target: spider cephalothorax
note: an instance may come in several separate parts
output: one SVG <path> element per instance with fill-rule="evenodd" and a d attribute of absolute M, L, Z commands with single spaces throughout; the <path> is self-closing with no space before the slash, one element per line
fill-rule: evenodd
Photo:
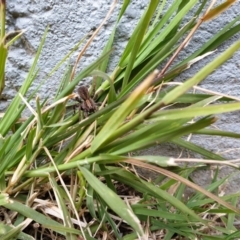
<path fill-rule="evenodd" d="M 76 99 L 80 104 L 80 110 L 83 111 L 85 117 L 86 117 L 92 113 L 93 113 L 97 110 L 97 106 L 93 99 L 91 97 L 87 88 L 88 87 L 82 86 L 78 88 L 77 91 L 79 97 L 76 98 Z"/>

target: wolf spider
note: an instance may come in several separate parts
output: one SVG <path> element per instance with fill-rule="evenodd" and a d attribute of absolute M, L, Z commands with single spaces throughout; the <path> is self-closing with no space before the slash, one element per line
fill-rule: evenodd
<path fill-rule="evenodd" d="M 89 116 L 91 114 L 97 111 L 98 108 L 97 105 L 93 99 L 90 95 L 87 87 L 83 86 L 80 86 L 77 90 L 77 92 L 78 96 L 74 99 L 80 103 L 79 110 L 83 112 L 85 118 Z"/>

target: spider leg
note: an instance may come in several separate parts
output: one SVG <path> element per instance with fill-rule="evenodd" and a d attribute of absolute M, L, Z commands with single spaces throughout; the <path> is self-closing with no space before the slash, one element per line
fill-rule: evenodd
<path fill-rule="evenodd" d="M 79 111 L 80 115 L 80 120 L 84 119 L 82 118 L 87 118 L 88 117 L 88 113 L 87 109 L 88 109 L 85 101 L 81 103 L 83 104 L 80 105 Z"/>
<path fill-rule="evenodd" d="M 78 107 L 78 104 L 74 104 L 73 106 L 72 104 L 73 114 L 74 116 L 76 112 L 76 108 Z"/>
<path fill-rule="evenodd" d="M 79 97 L 75 97 L 75 99 L 74 100 L 80 103 L 82 103 L 82 101 Z"/>

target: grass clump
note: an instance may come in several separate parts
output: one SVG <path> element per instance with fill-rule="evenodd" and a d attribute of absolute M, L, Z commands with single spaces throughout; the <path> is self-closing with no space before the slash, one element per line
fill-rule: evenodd
<path fill-rule="evenodd" d="M 217 120 L 214 114 L 240 110 L 240 103 L 238 99 L 218 93 L 210 93 L 205 88 L 198 94 L 189 92 L 227 60 L 240 48 L 240 41 L 238 41 L 183 83 L 168 84 L 178 75 L 197 61 L 203 58 L 225 41 L 240 30 L 239 17 L 225 26 L 199 49 L 175 66 L 173 62 L 192 37 L 203 21 L 209 21 L 230 6 L 234 1 L 228 1 L 214 8 L 214 1 L 207 7 L 207 1 L 202 1 L 196 8 L 198 1 L 177 1 L 166 9 L 166 1 L 151 1 L 145 11 L 135 29 L 115 68 L 111 74 L 106 73 L 118 24 L 130 1 L 124 1 L 116 25 L 100 58 L 76 75 L 76 68 L 79 60 L 106 20 L 114 6 L 110 10 L 106 18 L 87 41 L 81 51 L 74 67 L 68 66 L 52 103 L 47 103 L 47 99 L 42 100 L 36 97 L 36 108 L 31 107 L 29 102 L 35 94 L 25 95 L 38 73 L 36 66 L 47 32 L 46 31 L 41 42 L 33 64 L 23 85 L 0 121 L 0 202 L 2 218 L 0 228 L 1 239 L 147 239 L 199 239 L 232 239 L 240 237 L 235 224 L 240 212 L 236 206 L 239 194 L 220 196 L 217 191 L 227 178 L 219 180 L 216 173 L 211 183 L 204 189 L 192 181 L 191 174 L 198 169 L 206 168 L 208 164 L 226 164 L 238 169 L 237 162 L 227 161 L 221 156 L 187 141 L 184 137 L 190 134 L 214 135 L 239 138 L 240 134 L 208 128 Z M 129 153 L 165 142 L 169 142 L 200 154 L 203 159 L 180 159 L 167 156 L 133 155 Z M 80 94 L 81 101 L 85 102 L 81 109 L 84 114 L 74 113 L 69 106 L 70 100 L 77 97 L 73 91 L 79 81 L 88 76 L 94 76 L 90 92 L 95 92 L 94 97 Z M 135 166 L 158 173 L 159 177 L 154 183 L 139 176 L 135 169 Z M 184 18 L 193 8 L 195 11 L 190 21 L 180 29 Z M 20 121 L 21 112 L 27 107 L 32 114 L 26 119 Z M 188 198 L 184 198 L 184 193 L 187 186 L 197 191 Z M 194 166 L 181 166 L 180 161 L 199 162 Z M 96 111 L 89 111 L 88 106 L 94 102 L 100 105 Z M 162 9 L 166 10 L 162 18 L 157 17 L 162 13 Z M 164 66 L 159 70 L 154 70 L 160 65 Z M 176 103 L 183 103 L 180 108 Z"/>

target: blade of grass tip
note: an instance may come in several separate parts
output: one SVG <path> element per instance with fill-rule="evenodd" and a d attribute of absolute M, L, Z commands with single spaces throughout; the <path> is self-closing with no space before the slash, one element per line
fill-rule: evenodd
<path fill-rule="evenodd" d="M 4 40 L 6 48 L 8 48 L 17 40 L 22 36 L 25 31 L 26 33 L 26 30 L 18 30 L 20 31 L 16 31 L 8 33 L 5 37 Z"/>
<path fill-rule="evenodd" d="M 221 65 L 231 57 L 232 57 L 235 52 L 240 48 L 240 41 L 237 41 L 219 56 L 200 70 L 200 71 L 191 78 L 181 85 L 175 88 L 163 98 L 161 102 L 165 105 L 167 105 L 175 101 L 176 98 L 180 96 L 187 91 L 193 86 L 198 84 L 203 80 L 210 74 L 213 72 Z"/>
<path fill-rule="evenodd" d="M 148 76 L 138 88 L 136 88 L 126 101 L 120 106 L 110 118 L 99 133 L 94 139 L 92 143 L 91 150 L 93 152 L 94 152 L 104 144 L 108 139 L 123 122 L 131 111 L 136 107 L 138 103 L 144 95 L 158 73 L 158 71 L 156 70 Z"/>
<path fill-rule="evenodd" d="M 7 110 L 4 116 L 0 121 L 0 135 L 5 136 L 8 132 L 14 122 L 16 121 L 20 114 L 19 107 L 21 103 L 21 100 L 18 94 L 17 94 L 12 101 L 7 109 Z M 31 85 L 36 75 L 36 68 L 39 57 L 45 41 L 48 29 L 49 28 L 46 28 L 38 49 L 38 50 L 33 63 L 27 76 L 24 82 L 19 91 L 19 93 L 20 93 L 24 96 Z M 24 108 L 20 109 L 23 110 L 23 109 Z"/>
<path fill-rule="evenodd" d="M 153 22 L 150 26 L 148 31 L 145 36 L 144 39 L 143 43 L 141 47 L 141 50 L 144 49 L 147 44 L 151 42 L 149 41 L 154 38 L 159 32 L 162 27 L 167 21 L 175 10 L 174 8 L 176 7 L 177 8 L 180 1 L 175 1 L 165 13 L 163 15 L 162 13 L 164 7 L 166 3 L 166 0 L 163 0 L 160 6 Z M 163 19 L 166 18 L 166 20 Z M 160 18 L 160 22 L 159 20 Z"/>
<path fill-rule="evenodd" d="M 58 90 L 57 90 L 55 95 L 54 98 L 55 100 L 57 97 L 60 93 L 69 83 L 70 78 L 72 70 L 72 67 L 68 61 L 68 63 L 66 69 L 61 80 Z"/>
<path fill-rule="evenodd" d="M 110 208 L 115 212 L 124 220 L 138 232 L 141 237 L 143 234 L 143 230 L 138 219 L 132 211 L 121 199 L 117 194 L 110 189 L 97 178 L 89 171 L 85 168 L 81 167 L 79 167 L 84 176 L 89 184 L 99 195 Z"/>
<path fill-rule="evenodd" d="M 103 55 L 110 50 L 111 50 L 114 40 L 116 31 L 117 30 L 117 26 L 123 15 L 126 9 L 130 2 L 130 0 L 124 0 L 124 1 L 121 8 L 119 15 L 111 34 L 106 45 L 103 50 L 101 55 Z M 109 62 L 110 56 L 104 60 L 100 65 L 98 69 L 103 72 L 106 72 L 107 67 Z M 103 78 L 99 77 L 97 78 L 96 79 L 96 89 L 97 89 L 96 93 L 98 93 L 98 91 L 100 91 L 99 87 L 100 87 L 102 83 L 102 79 Z"/>
<path fill-rule="evenodd" d="M 145 10 L 145 11 L 138 23 L 133 32 L 130 39 L 129 40 L 126 47 L 125 48 L 123 54 L 122 54 L 120 59 L 119 62 L 118 66 L 121 68 L 127 67 L 126 66 L 127 62 L 128 64 L 129 55 L 131 52 L 132 48 L 135 43 L 136 39 L 135 36 L 136 36 L 138 32 L 141 27 L 144 17 L 146 14 L 147 10 Z M 112 72 L 115 72 L 117 68 Z"/>
<path fill-rule="evenodd" d="M 86 183 L 84 178 L 81 172 L 79 171 L 77 171 L 78 181 L 79 182 L 78 195 L 79 197 L 76 203 L 75 202 L 76 208 L 76 210 L 79 211 L 82 206 L 83 201 L 87 200 L 86 199 L 85 188 L 86 190 Z"/>
<path fill-rule="evenodd" d="M 43 118 L 41 110 L 42 106 L 41 108 L 39 97 L 37 95 L 36 99 L 37 113 L 37 122 L 39 130 L 40 130 L 42 129 L 44 125 Z"/>
<path fill-rule="evenodd" d="M 114 0 L 112 3 L 110 8 L 108 12 L 105 17 L 101 23 L 94 32 L 88 40 L 87 42 L 79 54 L 75 63 L 73 67 L 73 69 L 71 75 L 71 80 L 73 79 L 76 71 L 77 66 L 81 58 L 86 51 L 89 46 L 100 30 L 106 22 L 112 13 L 116 6 L 117 2 L 117 0 Z"/>
<path fill-rule="evenodd" d="M 208 21 L 214 18 L 230 7 L 230 6 L 236 2 L 236 0 L 228 0 L 224 2 L 216 7 L 212 9 L 203 17 L 203 21 Z"/>
<path fill-rule="evenodd" d="M 192 151 L 200 154 L 206 158 L 218 160 L 226 160 L 223 157 L 210 151 L 206 150 L 206 149 L 188 141 L 186 141 L 180 138 L 175 138 L 177 139 L 171 139 L 170 143 L 171 142 L 174 143 L 179 146 L 185 148 L 183 149 L 188 149 Z"/>
<path fill-rule="evenodd" d="M 240 134 L 239 133 L 224 131 L 219 130 L 215 129 L 202 129 L 195 132 L 194 130 L 193 133 L 207 135 L 214 136 L 214 135 L 218 136 L 222 136 L 234 138 L 240 138 Z"/>
<path fill-rule="evenodd" d="M 130 0 L 124 0 L 124 3 L 123 1 L 122 5 L 118 18 L 117 22 L 119 22 L 121 18 L 125 12 L 130 2 Z"/>
<path fill-rule="evenodd" d="M 201 13 L 205 7 L 205 6 L 208 1 L 209 0 L 203 0 L 201 4 L 194 15 L 194 16 L 198 17 Z"/>
<path fill-rule="evenodd" d="M 66 61 L 79 47 L 86 38 L 88 36 L 86 36 L 78 42 L 72 49 L 72 50 L 65 55 L 53 68 L 47 76 L 41 81 L 37 87 L 32 93 L 29 98 L 29 99 L 32 98 L 31 95 L 33 96 L 38 92 L 41 87 L 47 80 L 50 77 L 59 69 L 61 65 L 63 65 Z M 70 76 L 65 76 L 66 72 L 63 77 L 64 80 L 62 80 L 57 91 L 55 95 L 55 100 L 61 91 L 60 90 L 60 89 L 64 89 L 63 86 L 67 86 L 67 85 L 69 82 Z M 72 71 L 72 66 L 70 66 L 69 67 Z M 71 71 L 70 74 L 71 76 Z M 64 85 L 63 83 L 64 81 Z"/>
<path fill-rule="evenodd" d="M 174 60 L 179 54 L 182 49 L 188 44 L 193 36 L 193 35 L 202 23 L 202 18 L 199 18 L 199 19 L 195 25 L 191 30 L 189 34 L 187 35 L 183 41 L 179 46 L 178 48 L 168 61 L 162 70 L 159 75 L 159 77 L 162 77 L 167 70 L 170 66 Z M 212 0 L 206 11 L 207 12 L 208 12 L 216 1 L 217 0 Z"/>
<path fill-rule="evenodd" d="M 27 140 L 26 147 L 26 158 L 29 159 L 32 157 L 33 147 L 34 138 L 36 137 L 36 129 L 34 128 L 30 130 Z"/>
<path fill-rule="evenodd" d="M 143 156 L 135 156 L 133 157 L 134 159 L 150 163 L 153 163 L 159 166 L 164 167 L 173 166 L 177 166 L 177 164 L 172 160 L 174 159 L 170 157 L 160 156 L 145 155 Z"/>
<path fill-rule="evenodd" d="M 85 36 L 73 47 L 71 51 L 66 54 L 61 60 L 60 62 L 56 64 L 56 66 L 52 69 L 48 75 L 48 77 L 52 76 L 55 71 L 64 63 L 65 63 L 65 62 L 79 47 L 85 40 L 88 36 L 87 34 L 86 36 Z"/>
<path fill-rule="evenodd" d="M 108 81 L 109 83 L 110 88 L 108 100 L 108 103 L 114 102 L 117 98 L 116 96 L 116 92 L 114 87 L 114 83 L 113 81 L 106 73 L 99 70 L 95 70 L 89 75 L 96 76 L 100 76 L 102 80 L 103 79 L 104 79 Z"/>
<path fill-rule="evenodd" d="M 106 45 L 103 50 L 101 55 L 105 55 L 104 54 L 112 49 L 113 42 L 115 37 L 116 29 L 117 31 L 117 26 L 115 26 L 114 29 L 113 29 L 108 41 Z M 108 58 L 107 58 L 99 65 L 98 69 L 103 72 L 106 72 L 109 62 L 110 56 L 109 54 Z M 99 90 L 100 92 L 102 91 L 98 88 L 100 87 L 102 83 L 102 79 L 101 77 L 97 77 L 95 81 L 95 89 L 97 89 L 95 93 L 98 97 Z"/>
<path fill-rule="evenodd" d="M 74 88 L 80 81 L 94 70 L 109 56 L 112 51 L 111 49 L 110 51 L 109 51 L 97 59 L 96 61 L 89 65 L 83 70 L 68 84 L 66 88 L 64 88 L 62 92 L 57 96 L 56 101 L 68 95 L 72 92 Z"/>

